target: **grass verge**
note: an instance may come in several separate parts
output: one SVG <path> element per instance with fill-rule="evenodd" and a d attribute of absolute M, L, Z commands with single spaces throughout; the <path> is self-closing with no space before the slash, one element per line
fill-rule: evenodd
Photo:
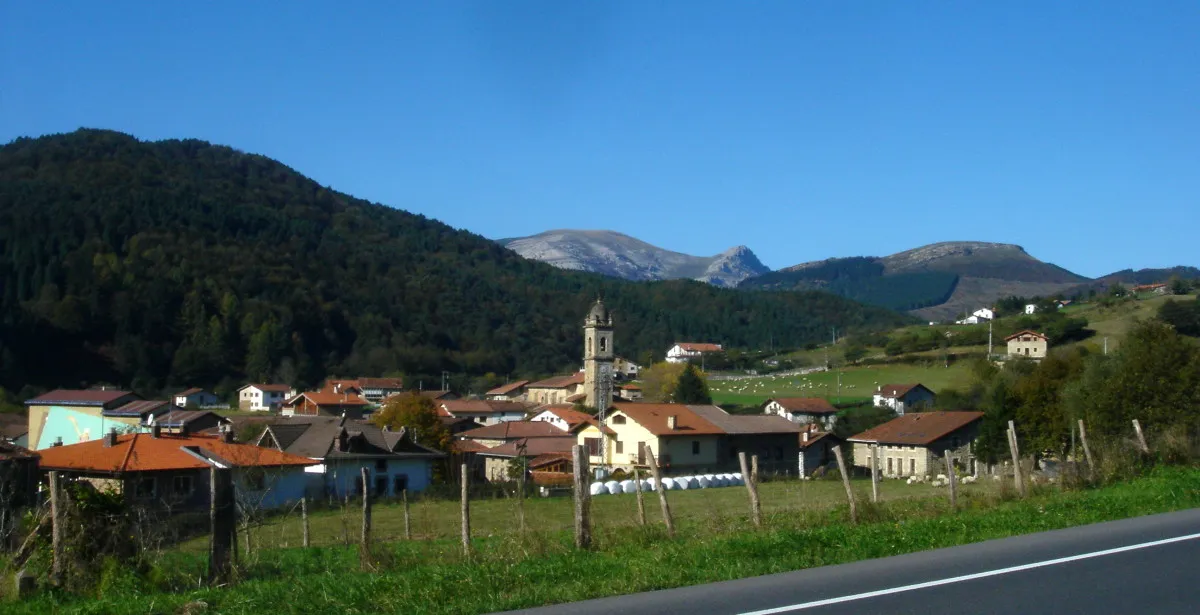
<path fill-rule="evenodd" d="M 101 581 L 95 596 L 87 598 L 46 591 L 22 603 L 3 604 L 6 613 L 170 613 L 203 611 L 225 613 L 478 613 L 698 584 L 880 557 L 1200 506 L 1200 468 L 1159 468 L 1143 478 L 1099 489 L 1063 492 L 1042 488 L 1026 501 L 973 499 L 964 510 L 950 512 L 942 500 L 899 500 L 878 506 L 864 505 L 861 513 L 868 521 L 854 527 L 844 520 L 844 509 L 768 515 L 768 530 L 753 531 L 742 516 L 685 524 L 676 540 L 667 540 L 658 527 L 601 529 L 594 552 L 573 551 L 569 534 L 557 531 L 479 540 L 470 561 L 462 556 L 451 539 L 383 544 L 376 552 L 378 572 L 360 572 L 356 551 L 345 547 L 265 550 L 246 564 L 246 580 L 231 587 L 165 591 L 148 576 L 117 570 Z M 203 562 L 196 554 L 173 553 L 160 564 L 176 581 L 200 570 Z"/>

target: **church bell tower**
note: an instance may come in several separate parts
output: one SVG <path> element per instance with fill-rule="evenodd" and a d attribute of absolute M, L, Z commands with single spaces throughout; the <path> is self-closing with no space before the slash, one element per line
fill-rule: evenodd
<path fill-rule="evenodd" d="M 601 300 L 597 299 L 584 320 L 584 391 L 586 395 L 586 405 L 597 409 L 602 420 L 613 399 L 614 379 L 613 364 L 614 360 L 613 343 L 613 328 L 611 316 Z"/>

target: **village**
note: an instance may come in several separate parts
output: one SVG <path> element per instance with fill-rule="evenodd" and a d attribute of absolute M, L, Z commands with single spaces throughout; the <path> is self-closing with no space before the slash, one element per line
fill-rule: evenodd
<path fill-rule="evenodd" d="M 216 395 L 194 387 L 165 400 L 146 400 L 131 392 L 106 388 L 52 391 L 26 401 L 27 420 L 4 423 L 4 464 L 26 463 L 25 496 L 11 502 L 37 502 L 48 472 L 122 494 L 129 504 L 164 514 L 178 514 L 209 507 L 208 470 L 232 467 L 236 482 L 264 510 L 293 506 L 300 499 L 339 501 L 352 497 L 394 498 L 419 494 L 439 480 L 461 481 L 455 470 L 466 467 L 470 480 L 503 483 L 526 480 L 545 495 L 570 486 L 573 469 L 572 448 L 579 444 L 586 452 L 594 495 L 629 492 L 634 474 L 648 476 L 651 461 L 662 469 L 664 489 L 711 486 L 743 479 L 739 456 L 752 455 L 757 473 L 804 479 L 836 467 L 834 449 L 846 444 L 854 466 L 868 472 L 874 457 L 881 476 L 926 481 L 945 472 L 947 454 L 967 473 L 977 477 L 980 468 L 972 449 L 983 413 L 970 411 L 933 411 L 937 393 L 921 383 L 880 383 L 871 404 L 894 413 L 894 419 L 843 439 L 833 433 L 840 410 L 824 397 L 770 397 L 756 414 L 731 414 L 715 404 L 660 403 L 644 401 L 637 379 L 641 367 L 615 354 L 618 329 L 604 302 L 597 300 L 583 320 L 583 370 L 545 380 L 508 382 L 470 400 L 444 390 L 408 391 L 400 378 L 329 379 L 319 390 L 298 391 L 284 384 L 250 383 L 237 390 L 238 414 L 226 417 Z M 371 420 L 381 408 L 408 395 L 427 399 L 452 438 L 441 450 L 406 427 L 380 426 Z M 1008 356 L 1037 360 L 1047 355 L 1048 339 L 1035 331 L 1022 331 L 1007 338 Z M 679 342 L 665 352 L 665 362 L 690 366 L 723 349 L 718 344 Z M 248 424 L 252 437 L 238 441 Z M 638 486 L 657 487 L 649 479 Z"/>

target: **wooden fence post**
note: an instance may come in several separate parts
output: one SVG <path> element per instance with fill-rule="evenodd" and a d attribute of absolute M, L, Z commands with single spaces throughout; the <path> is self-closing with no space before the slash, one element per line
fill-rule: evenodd
<path fill-rule="evenodd" d="M 369 569 L 372 565 L 371 560 L 370 545 L 371 523 L 371 507 L 370 478 L 368 469 L 364 467 L 360 469 L 361 474 L 362 496 L 362 509 L 361 530 L 359 551 L 360 553 L 360 564 L 363 569 Z"/>
<path fill-rule="evenodd" d="M 749 476 L 753 481 L 756 486 L 759 481 L 759 470 L 758 455 L 753 455 L 751 458 L 751 470 Z"/>
<path fill-rule="evenodd" d="M 407 489 L 402 490 L 402 499 L 404 522 L 405 540 L 411 540 L 412 537 L 411 532 L 411 523 L 409 503 L 407 495 Z"/>
<path fill-rule="evenodd" d="M 956 476 L 952 454 L 950 450 L 946 450 L 944 454 L 947 468 L 947 473 L 951 507 L 957 510 L 957 496 L 956 492 L 957 484 Z"/>
<path fill-rule="evenodd" d="M 310 547 L 310 529 L 307 504 L 307 498 L 302 496 L 300 503 L 302 522 L 302 544 L 305 548 Z"/>
<path fill-rule="evenodd" d="M 1020 466 L 1020 458 L 1019 445 L 1016 434 L 1014 421 L 1008 421 L 1008 434 L 1009 446 L 1014 468 L 1014 483 L 1021 498 L 1026 497 L 1026 487 L 1024 483 Z"/>
<path fill-rule="evenodd" d="M 1090 480 L 1094 480 L 1095 475 L 1094 470 L 1094 464 L 1087 438 L 1085 426 L 1083 419 L 1078 419 L 1080 442 L 1084 451 L 1088 467 L 1088 475 Z"/>
<path fill-rule="evenodd" d="M 469 557 L 471 553 L 470 544 L 470 533 L 469 482 L 468 466 L 465 462 L 461 467 L 461 539 L 464 556 Z"/>
<path fill-rule="evenodd" d="M 638 521 L 641 526 L 646 526 L 647 522 L 645 509 L 643 489 L 641 483 L 640 474 L 636 467 L 634 470 L 634 482 L 636 495 L 638 515 Z"/>
<path fill-rule="evenodd" d="M 674 528 L 673 521 L 665 489 L 662 482 L 661 471 L 657 463 L 656 457 L 653 452 L 647 451 L 646 459 L 655 480 L 655 489 L 659 497 L 664 522 L 667 531 L 668 537 L 674 537 Z"/>
<path fill-rule="evenodd" d="M 870 450 L 871 475 L 872 483 L 872 503 L 878 503 L 879 499 L 878 453 L 878 444 L 872 444 Z"/>
<path fill-rule="evenodd" d="M 62 585 L 64 578 L 65 559 L 64 536 L 66 522 L 65 515 L 65 504 L 62 491 L 61 476 L 58 472 L 52 470 L 49 474 L 49 483 L 51 514 L 52 558 L 51 582 L 56 585 Z"/>
<path fill-rule="evenodd" d="M 525 476 L 527 468 L 528 459 L 522 456 L 518 457 L 521 461 L 521 472 L 518 481 L 518 511 L 519 531 L 523 536 L 526 531 L 526 522 L 524 506 L 525 488 Z M 524 449 L 518 452 L 524 453 Z"/>
<path fill-rule="evenodd" d="M 1138 419 L 1133 419 L 1132 422 L 1141 449 L 1144 454 L 1149 454 L 1150 452 L 1148 445 Z"/>
<path fill-rule="evenodd" d="M 591 545 L 590 498 L 590 488 L 588 480 L 589 472 L 587 451 L 583 445 L 576 445 L 572 447 L 573 457 L 574 509 L 574 522 L 575 544 L 578 549 L 589 549 Z"/>
<path fill-rule="evenodd" d="M 747 462 L 747 457 L 744 451 L 738 453 L 740 467 L 748 493 L 752 519 L 755 526 L 760 528 L 762 524 L 761 513 L 753 470 L 748 471 Z M 753 459 L 757 459 L 756 455 Z"/>
<path fill-rule="evenodd" d="M 853 492 L 851 488 L 849 477 L 843 454 L 840 446 L 834 446 L 833 450 L 848 500 L 851 520 L 852 523 L 857 524 L 857 515 L 856 504 Z"/>
<path fill-rule="evenodd" d="M 232 556 L 235 549 L 236 515 L 231 469 L 210 468 L 210 540 L 208 578 L 210 584 L 220 584 L 228 582 L 232 566 Z"/>

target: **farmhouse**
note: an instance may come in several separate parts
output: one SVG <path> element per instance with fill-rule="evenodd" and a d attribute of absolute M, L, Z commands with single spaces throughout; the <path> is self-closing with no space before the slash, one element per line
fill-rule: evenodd
<path fill-rule="evenodd" d="M 570 375 L 555 377 L 531 383 L 527 386 L 526 399 L 529 403 L 538 405 L 547 404 L 569 403 L 573 401 L 582 400 L 584 392 L 584 385 L 585 377 L 583 372 L 578 372 Z"/>
<path fill-rule="evenodd" d="M 66 476 L 111 481 L 129 502 L 148 508 L 179 512 L 208 509 L 209 505 L 209 475 L 212 468 L 232 468 L 235 483 L 241 494 L 238 498 L 266 509 L 277 508 L 304 497 L 307 481 L 304 468 L 318 462 L 308 458 L 252 445 L 233 443 L 231 431 L 217 436 L 160 433 L 157 429 L 152 432 L 120 435 L 113 430 L 96 439 L 71 445 L 54 446 L 39 452 L 41 471 L 58 471 Z"/>
<path fill-rule="evenodd" d="M 748 457 L 758 455 L 760 469 L 766 472 L 796 472 L 799 452 L 799 435 L 803 428 L 783 417 L 758 415 L 732 415 L 717 406 L 692 406 L 692 411 L 725 432 L 718 453 L 717 469 L 730 469 L 739 468 L 739 453 L 745 452 Z"/>
<path fill-rule="evenodd" d="M 936 394 L 922 384 L 916 383 L 914 384 L 887 384 L 879 387 L 873 397 L 873 402 L 876 407 L 889 407 L 899 415 L 932 407 L 936 398 Z"/>
<path fill-rule="evenodd" d="M 835 458 L 831 450 L 840 445 L 841 440 L 831 432 L 820 430 L 815 423 L 802 426 L 799 445 L 800 452 L 798 472 L 802 476 L 809 476 L 819 468 L 829 465 Z"/>
<path fill-rule="evenodd" d="M 1007 344 L 1009 356 L 1015 358 L 1045 359 L 1048 350 L 1048 337 L 1040 333 L 1028 330 L 1024 330 L 1004 338 Z"/>
<path fill-rule="evenodd" d="M 294 394 L 291 386 L 283 384 L 248 384 L 238 389 L 238 403 L 240 409 L 254 411 L 278 411 L 289 395 Z"/>
<path fill-rule="evenodd" d="M 291 417 L 270 423 L 257 442 L 259 446 L 313 459 L 321 462 L 306 469 L 310 484 L 319 493 L 339 499 L 361 493 L 361 473 L 366 468 L 373 495 L 379 497 L 397 497 L 405 490 L 415 492 L 423 490 L 432 482 L 432 464 L 446 454 L 413 442 L 405 430 L 389 431 L 367 423 L 353 421 L 343 417 Z"/>
<path fill-rule="evenodd" d="M 510 421 L 520 421 L 524 419 L 526 414 L 526 407 L 521 403 L 510 401 L 472 400 L 445 400 L 437 403 L 439 417 L 469 418 L 481 425 L 490 425 Z"/>
<path fill-rule="evenodd" d="M 832 430 L 836 423 L 838 410 L 824 398 L 771 398 L 763 406 L 765 414 L 780 416 L 800 425 L 816 425 L 825 431 Z"/>
<path fill-rule="evenodd" d="M 304 416 L 327 416 L 336 417 L 347 416 L 353 419 L 361 419 L 369 409 L 370 404 L 360 396 L 347 392 L 340 393 L 324 392 L 304 392 L 285 401 L 281 408 L 281 414 L 285 416 L 299 415 Z"/>
<path fill-rule="evenodd" d="M 173 395 L 174 404 L 182 408 L 205 408 L 217 406 L 220 402 L 218 396 L 206 390 L 198 388 L 191 388 Z"/>
<path fill-rule="evenodd" d="M 907 414 L 849 438 L 848 442 L 852 443 L 854 464 L 860 467 L 870 468 L 870 446 L 878 446 L 878 458 L 883 475 L 888 477 L 921 476 L 938 473 L 944 466 L 944 454 L 948 449 L 956 458 L 966 462 L 971 458 L 973 442 L 977 436 L 983 413 L 938 411 Z"/>
<path fill-rule="evenodd" d="M 617 403 L 608 413 L 603 434 L 599 425 L 589 425 L 578 432 L 577 443 L 586 446 L 590 464 L 617 467 L 647 466 L 646 455 L 653 453 L 662 468 L 714 468 L 717 464 L 724 431 L 693 411 L 691 406 L 672 404 Z"/>
<path fill-rule="evenodd" d="M 707 354 L 723 352 L 721 344 L 705 343 L 683 342 L 678 342 L 666 352 L 666 362 L 673 363 L 689 362 L 694 360 L 701 359 Z"/>
<path fill-rule="evenodd" d="M 529 380 L 521 380 L 516 382 L 510 383 L 491 389 L 485 393 L 486 399 L 494 401 L 519 401 L 524 399 Z"/>
<path fill-rule="evenodd" d="M 572 404 L 552 404 L 533 409 L 534 415 L 529 420 L 533 422 L 547 422 L 564 432 L 574 430 L 585 424 L 594 423 L 595 419 L 588 413 L 575 410 Z"/>

